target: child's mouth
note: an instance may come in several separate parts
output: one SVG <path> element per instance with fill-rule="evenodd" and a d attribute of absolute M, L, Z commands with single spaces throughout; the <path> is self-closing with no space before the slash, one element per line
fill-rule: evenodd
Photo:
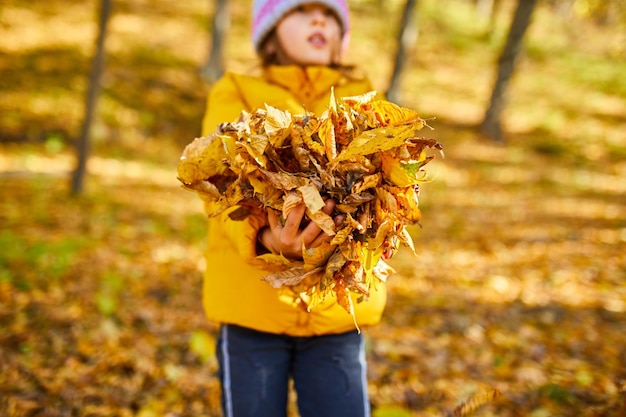
<path fill-rule="evenodd" d="M 316 47 L 322 47 L 326 46 L 327 42 L 327 41 L 324 35 L 320 33 L 315 33 L 308 38 L 309 43 Z"/>

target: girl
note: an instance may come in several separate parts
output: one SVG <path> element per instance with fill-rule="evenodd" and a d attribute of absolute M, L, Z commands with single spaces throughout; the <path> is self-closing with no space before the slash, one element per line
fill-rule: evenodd
<path fill-rule="evenodd" d="M 302 245 L 313 247 L 331 239 L 313 223 L 300 227 L 305 211 L 305 205 L 291 211 L 283 225 L 273 210 L 261 210 L 242 221 L 230 220 L 227 212 L 210 219 L 206 254 L 207 264 L 203 292 L 203 303 L 208 318 L 221 324 L 217 348 L 222 388 L 223 415 L 238 417 L 248 416 L 277 417 L 286 416 L 290 377 L 294 382 L 299 412 L 302 417 L 362 417 L 370 415 L 363 336 L 356 331 L 352 317 L 331 298 L 309 311 L 286 292 L 275 289 L 260 279 L 269 272 L 262 270 L 254 260 L 257 255 L 268 252 L 281 253 L 290 259 L 302 259 Z M 360 95 L 372 90 L 371 83 L 354 69 L 340 64 L 340 58 L 346 47 L 350 29 L 349 10 L 345 0 L 254 0 L 252 41 L 262 63 L 262 75 L 256 76 L 227 73 L 210 89 L 202 134 L 210 134 L 221 122 L 235 121 L 243 110 L 249 111 L 269 105 L 296 114 L 311 112 L 320 115 L 329 103 L 332 87 L 337 97 Z M 366 302 L 355 303 L 356 319 L 360 327 L 379 323 L 386 299 L 385 286 L 377 285 Z M 334 202 L 330 199 L 323 210 L 332 214 Z"/>

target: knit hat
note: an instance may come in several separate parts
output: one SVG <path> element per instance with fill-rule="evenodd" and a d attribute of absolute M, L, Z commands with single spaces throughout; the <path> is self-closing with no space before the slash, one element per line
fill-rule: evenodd
<path fill-rule="evenodd" d="M 301 5 L 316 3 L 326 6 L 335 13 L 338 18 L 342 28 L 343 42 L 344 48 L 347 43 L 350 30 L 349 8 L 346 0 L 254 0 L 253 10 L 252 33 L 252 41 L 256 51 L 260 51 L 261 45 L 265 38 L 282 18 L 291 10 Z"/>

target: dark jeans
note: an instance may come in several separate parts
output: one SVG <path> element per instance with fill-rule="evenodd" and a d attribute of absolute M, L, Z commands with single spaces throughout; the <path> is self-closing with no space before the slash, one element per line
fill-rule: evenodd
<path fill-rule="evenodd" d="M 266 333 L 232 325 L 222 325 L 217 345 L 217 349 L 222 387 L 222 404 L 225 417 L 285 417 L 288 398 L 289 376 L 293 378 L 297 396 L 298 409 L 301 417 L 369 417 L 370 411 L 367 390 L 365 354 L 362 336 L 355 331 L 341 334 L 309 337 L 295 337 Z"/>

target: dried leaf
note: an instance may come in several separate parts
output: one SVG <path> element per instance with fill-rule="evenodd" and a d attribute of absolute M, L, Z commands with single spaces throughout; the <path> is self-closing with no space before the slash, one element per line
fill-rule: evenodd
<path fill-rule="evenodd" d="M 179 178 L 185 188 L 196 192 L 204 200 L 207 213 L 214 215 L 234 206 L 229 212 L 231 220 L 241 220 L 260 207 L 279 211 L 285 219 L 298 204 L 306 203 L 306 217 L 333 238 L 331 242 L 312 248 L 303 248 L 303 262 L 293 262 L 280 255 L 267 254 L 257 257 L 255 261 L 276 272 L 265 278 L 274 287 L 289 287 L 310 309 L 334 293 L 339 304 L 353 315 L 354 309 L 351 293 L 363 297 L 378 280 L 385 279 L 393 270 L 381 261 L 393 255 L 401 243 L 415 250 L 411 237 L 405 227 L 420 220 L 418 204 L 419 184 L 428 180 L 424 167 L 433 157 L 426 154 L 427 149 L 442 149 L 436 140 L 415 137 L 415 133 L 424 126 L 424 121 L 413 111 L 382 100 L 374 101 L 374 92 L 360 96 L 337 99 L 332 90 L 327 110 L 319 116 L 311 113 L 293 115 L 270 106 L 249 113 L 243 112 L 237 122 L 223 124 L 212 135 L 194 140 L 184 151 L 178 169 Z M 335 211 L 331 216 L 322 210 L 330 197 L 336 201 Z M 336 225 L 333 217 L 339 214 L 346 216 L 341 225 Z"/>
<path fill-rule="evenodd" d="M 465 401 L 456 407 L 453 412 L 454 417 L 465 417 L 470 415 L 479 408 L 484 405 L 495 400 L 495 399 L 501 395 L 500 391 L 496 389 L 490 389 L 472 395 Z"/>
<path fill-rule="evenodd" d="M 264 130 L 272 144 L 276 148 L 280 148 L 283 144 L 284 140 L 289 136 L 292 122 L 292 118 L 289 111 L 282 111 L 266 104 L 266 109 L 267 113 L 264 122 Z"/>
<path fill-rule="evenodd" d="M 323 269 L 322 267 L 311 270 L 307 270 L 302 266 L 297 266 L 287 270 L 268 275 L 262 278 L 263 280 L 268 282 L 273 288 L 280 288 L 284 286 L 294 286 L 298 284 L 303 280 L 310 276 L 319 274 Z"/>
<path fill-rule="evenodd" d="M 328 260 L 336 250 L 336 245 L 331 243 L 323 242 L 321 245 L 313 248 L 305 248 L 303 251 L 303 258 L 305 269 L 307 269 L 325 266 Z"/>
<path fill-rule="evenodd" d="M 325 154 L 328 160 L 334 160 L 337 155 L 337 149 L 335 137 L 335 129 L 333 124 L 332 119 L 328 118 L 322 122 L 319 129 L 318 134 L 324 145 Z"/>
<path fill-rule="evenodd" d="M 320 210 L 313 212 L 307 209 L 306 215 L 316 224 L 327 234 L 331 236 L 335 236 L 335 226 L 333 218 L 331 216 Z"/>
<path fill-rule="evenodd" d="M 284 199 L 282 210 L 282 215 L 283 219 L 287 219 L 291 211 L 296 207 L 301 204 L 303 200 L 301 195 L 297 192 L 291 191 L 284 195 Z"/>
<path fill-rule="evenodd" d="M 228 170 L 228 166 L 224 162 L 227 158 L 221 139 L 217 133 L 210 134 L 212 135 L 197 138 L 185 148 L 177 168 L 179 180 L 185 184 L 191 184 L 200 180 L 204 180 L 217 175 L 222 175 Z"/>
<path fill-rule="evenodd" d="M 349 226 L 346 226 L 338 232 L 335 235 L 331 241 L 332 246 L 333 245 L 339 245 L 345 242 L 351 234 L 353 232 L 354 228 Z"/>
<path fill-rule="evenodd" d="M 317 188 L 312 184 L 307 184 L 298 188 L 307 207 L 307 209 L 313 213 L 315 213 L 322 209 L 326 205 L 320 194 Z"/>
<path fill-rule="evenodd" d="M 342 151 L 335 159 L 330 159 L 336 164 L 342 161 L 346 160 L 358 155 L 369 155 L 376 152 L 387 151 L 402 145 L 410 138 L 415 135 L 416 127 L 412 124 L 400 125 L 402 126 L 378 128 L 364 131 L 350 143 L 347 148 Z"/>

